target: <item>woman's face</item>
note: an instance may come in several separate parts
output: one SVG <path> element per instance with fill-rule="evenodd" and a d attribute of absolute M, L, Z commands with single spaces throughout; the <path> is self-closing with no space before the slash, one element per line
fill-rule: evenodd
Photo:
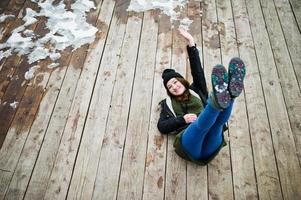
<path fill-rule="evenodd" d="M 167 83 L 167 85 L 166 85 L 168 90 L 172 95 L 176 96 L 180 96 L 184 93 L 186 89 L 184 85 L 179 81 L 175 78 L 171 78 Z"/>

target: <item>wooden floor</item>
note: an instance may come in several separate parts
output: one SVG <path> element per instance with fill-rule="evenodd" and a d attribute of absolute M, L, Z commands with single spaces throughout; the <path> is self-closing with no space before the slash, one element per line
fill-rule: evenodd
<path fill-rule="evenodd" d="M 236 101 L 232 116 L 229 122 L 229 131 L 224 134 L 229 143 L 208 166 L 201 167 L 185 161 L 178 157 L 173 150 L 174 135 L 162 136 L 156 128 L 160 110 L 157 103 L 166 96 L 160 73 L 166 68 L 174 68 L 184 74 L 191 80 L 186 50 L 186 44 L 172 28 L 168 18 L 156 11 L 141 13 L 126 12 L 129 0 L 97 0 L 97 9 L 89 14 L 88 21 L 98 27 L 101 31 L 92 45 L 83 47 L 73 52 L 69 49 L 63 53 L 59 67 L 52 71 L 47 68 L 49 60 L 42 61 L 38 64 L 42 66 L 32 81 L 24 81 L 24 74 L 30 66 L 24 57 L 15 55 L 0 62 L 0 132 L 2 147 L 0 151 L 0 199 L 130 199 L 189 199 L 218 199 L 222 200 L 237 199 L 278 199 L 301 200 L 301 97 L 300 93 L 301 75 L 301 0 L 216 0 L 190 1 L 182 11 L 180 18 L 188 17 L 193 20 L 190 30 L 196 40 L 207 76 L 210 81 L 210 71 L 215 64 L 222 63 L 226 66 L 233 56 L 240 56 L 248 66 L 244 92 Z M 28 0 L 23 4 L 18 4 L 11 0 L 4 10 L 17 16 L 26 7 L 36 8 L 35 4 Z M 0 43 L 5 42 L 11 30 L 21 24 L 21 19 L 1 24 Z M 31 27 L 34 31 L 42 34 L 45 21 L 42 19 Z M 20 102 L 15 110 L 9 104 L 15 101 Z M 67 5 L 72 1 L 66 0 Z"/>

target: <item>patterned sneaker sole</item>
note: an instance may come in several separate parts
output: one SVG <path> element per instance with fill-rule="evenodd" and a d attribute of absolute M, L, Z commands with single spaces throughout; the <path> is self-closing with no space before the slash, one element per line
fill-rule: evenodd
<path fill-rule="evenodd" d="M 228 87 L 231 96 L 234 97 L 238 97 L 241 93 L 244 87 L 244 85 L 243 83 L 246 72 L 246 68 L 244 62 L 239 58 L 232 58 L 229 64 L 229 89 Z"/>
<path fill-rule="evenodd" d="M 216 65 L 213 69 L 212 71 L 211 78 L 213 90 L 213 93 L 215 97 L 217 103 L 219 104 L 221 108 L 226 108 L 229 104 L 231 100 L 231 98 L 228 89 L 228 74 L 224 66 L 222 65 Z"/>

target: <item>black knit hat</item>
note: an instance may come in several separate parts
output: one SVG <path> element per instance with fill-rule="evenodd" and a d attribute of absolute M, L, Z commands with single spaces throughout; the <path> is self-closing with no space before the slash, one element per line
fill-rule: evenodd
<path fill-rule="evenodd" d="M 180 77 L 178 78 L 183 78 L 183 76 L 175 71 L 174 69 L 165 69 L 162 74 L 163 82 L 164 85 L 166 89 L 167 87 L 166 85 L 169 80 L 173 78 Z"/>

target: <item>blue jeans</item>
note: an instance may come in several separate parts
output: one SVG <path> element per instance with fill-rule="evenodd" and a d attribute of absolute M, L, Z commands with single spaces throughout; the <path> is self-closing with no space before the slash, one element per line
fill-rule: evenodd
<path fill-rule="evenodd" d="M 214 108 L 209 103 L 198 117 L 197 120 L 192 123 L 187 127 L 182 136 L 182 145 L 185 150 L 190 156 L 196 160 L 205 159 L 209 157 L 219 148 L 222 143 L 223 134 L 222 130 L 223 126 L 228 120 L 231 114 L 233 105 L 233 99 L 228 107 L 222 111 Z"/>

